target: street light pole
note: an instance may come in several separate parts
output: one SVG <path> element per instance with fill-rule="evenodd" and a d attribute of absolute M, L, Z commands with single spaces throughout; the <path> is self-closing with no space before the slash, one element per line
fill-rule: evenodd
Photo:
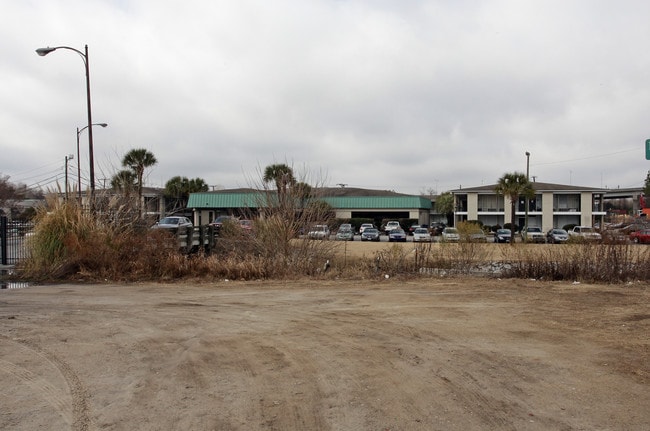
<path fill-rule="evenodd" d="M 526 231 L 528 231 L 528 227 L 529 207 L 529 198 L 527 195 L 525 198 L 525 221 Z M 529 180 L 529 166 L 530 152 L 526 151 L 525 153 L 527 161 L 526 164 L 526 176 L 528 182 Z"/>
<path fill-rule="evenodd" d="M 78 200 L 80 207 L 82 203 L 81 188 L 81 183 L 80 160 L 80 133 L 89 128 L 87 125 L 82 128 L 77 128 L 76 141 L 77 149 L 77 153 L 78 187 Z M 106 123 L 92 123 L 90 129 L 94 126 L 98 125 L 104 128 L 109 125 Z"/>
<path fill-rule="evenodd" d="M 69 197 L 68 178 L 68 161 L 74 159 L 74 155 L 70 154 L 65 156 L 65 199 L 67 203 Z"/>
<path fill-rule="evenodd" d="M 90 86 L 89 56 L 88 55 L 88 45 L 84 46 L 84 53 L 72 47 L 64 46 L 41 48 L 36 49 L 36 53 L 40 56 L 44 56 L 58 49 L 67 49 L 75 52 L 81 56 L 84 63 L 86 79 L 87 118 L 88 119 L 87 124 L 89 140 L 89 151 L 90 173 L 91 203 L 91 208 L 93 204 L 95 191 L 94 157 L 93 143 L 92 124 L 91 95 Z"/>

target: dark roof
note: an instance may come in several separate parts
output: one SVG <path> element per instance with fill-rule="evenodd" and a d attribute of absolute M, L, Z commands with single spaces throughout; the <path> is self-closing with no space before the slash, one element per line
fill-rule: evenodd
<path fill-rule="evenodd" d="M 313 194 L 323 197 L 351 197 L 355 196 L 374 197 L 383 196 L 381 197 L 392 196 L 413 196 L 408 194 L 398 193 L 394 191 L 365 189 L 349 187 L 322 187 L 322 188 L 313 188 Z M 234 189 L 215 190 L 203 193 L 226 194 L 248 194 L 262 192 L 266 191 L 249 188 L 236 188 Z M 268 190 L 272 192 L 275 190 Z"/>
<path fill-rule="evenodd" d="M 532 182 L 533 188 L 535 191 L 542 192 L 548 191 L 557 192 L 568 191 L 566 192 L 593 191 L 606 192 L 606 189 L 593 187 L 578 186 L 559 184 L 536 182 Z M 451 190 L 452 193 L 475 192 L 479 193 L 482 192 L 493 192 L 498 184 L 493 184 L 491 185 L 487 185 L 475 187 L 463 188 Z"/>

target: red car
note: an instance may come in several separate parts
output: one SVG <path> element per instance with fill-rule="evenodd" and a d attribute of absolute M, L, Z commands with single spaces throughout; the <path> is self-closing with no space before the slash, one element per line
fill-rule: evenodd
<path fill-rule="evenodd" d="M 650 243 L 650 229 L 645 229 L 637 231 L 631 233 L 630 236 L 630 240 L 635 243 Z"/>

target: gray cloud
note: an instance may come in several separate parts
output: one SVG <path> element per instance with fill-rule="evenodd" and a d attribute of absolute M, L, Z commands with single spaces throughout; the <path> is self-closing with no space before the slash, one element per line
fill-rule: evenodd
<path fill-rule="evenodd" d="M 202 2 L 132 1 L 44 1 L 4 2 L 0 30 L 3 41 L 1 63 L 0 172 L 31 185 L 63 171 L 63 156 L 75 152 L 75 128 L 85 126 L 83 63 L 73 52 L 55 52 L 42 59 L 33 50 L 41 46 L 67 45 L 80 49 L 89 44 L 94 120 L 111 124 L 94 132 L 98 176 L 109 177 L 119 167 L 120 156 L 135 146 L 149 148 L 160 161 L 148 177 L 149 184 L 160 186 L 174 175 L 204 178 L 210 184 L 232 187 L 244 186 L 261 166 L 284 160 L 319 174 L 330 183 L 415 193 L 492 183 L 505 172 L 526 170 L 525 151 L 531 151 L 531 172 L 539 181 L 613 187 L 641 186 L 649 168 L 643 151 L 649 111 L 646 77 L 650 59 L 645 45 L 650 35 L 646 22 L 650 5 L 637 0 L 618 5 L 602 1 L 548 2 L 445 2 L 277 1 Z M 87 176 L 87 136 L 83 133 L 81 166 Z"/>

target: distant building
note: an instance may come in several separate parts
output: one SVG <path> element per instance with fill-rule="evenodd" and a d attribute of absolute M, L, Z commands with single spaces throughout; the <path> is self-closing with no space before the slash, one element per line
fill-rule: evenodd
<path fill-rule="evenodd" d="M 606 213 L 604 207 L 605 189 L 567 185 L 532 182 L 535 193 L 534 198 L 528 200 L 528 226 L 541 227 L 544 231 L 570 224 L 592 226 L 598 223 L 602 223 Z M 495 192 L 496 184 L 451 190 L 455 201 L 454 222 L 477 220 L 488 226 L 501 225 L 512 222 L 521 228 L 525 225 L 526 209 L 526 197 L 520 196 L 516 206 L 515 221 L 511 220 L 510 201 L 507 196 L 499 195 Z"/>
<path fill-rule="evenodd" d="M 335 213 L 335 217 L 339 219 L 365 218 L 375 220 L 377 225 L 382 219 L 392 218 L 397 219 L 412 219 L 417 220 L 421 223 L 429 223 L 432 204 L 431 199 L 420 196 L 402 194 L 390 191 L 383 191 L 342 187 L 340 188 L 324 188 L 314 191 L 318 198 L 331 206 Z M 193 212 L 194 223 L 200 225 L 209 223 L 221 215 L 246 216 L 250 214 L 257 214 L 258 208 L 265 200 L 261 198 L 262 191 L 250 189 L 235 189 L 190 194 L 188 206 Z"/>

